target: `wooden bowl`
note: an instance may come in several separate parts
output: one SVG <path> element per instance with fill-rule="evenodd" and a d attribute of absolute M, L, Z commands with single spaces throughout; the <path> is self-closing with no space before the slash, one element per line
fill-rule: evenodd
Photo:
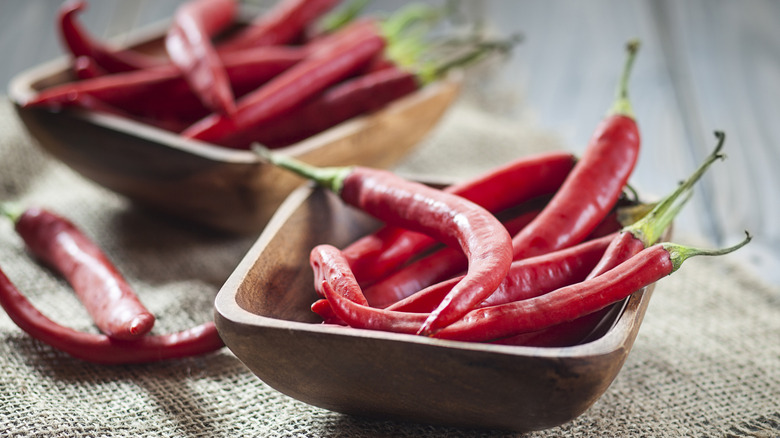
<path fill-rule="evenodd" d="M 309 308 L 317 298 L 308 261 L 309 252 L 316 244 L 327 243 L 342 247 L 380 225 L 363 213 L 342 203 L 335 195 L 323 189 L 303 186 L 291 194 L 216 296 L 215 321 L 225 343 L 246 366 L 264 382 L 283 393 L 314 406 L 353 415 L 465 427 L 524 431 L 548 428 L 568 422 L 583 413 L 603 394 L 620 370 L 632 346 L 653 290 L 652 285 L 633 294 L 606 333 L 585 344 L 562 348 L 519 347 L 460 342 L 326 325 Z"/>
<path fill-rule="evenodd" d="M 282 200 L 303 181 L 290 173 L 260 162 L 252 152 L 228 149 L 182 138 L 173 133 L 120 117 L 83 110 L 52 111 L 22 107 L 22 103 L 44 88 L 72 80 L 69 57 L 63 57 L 19 74 L 9 84 L 9 96 L 26 128 L 44 149 L 85 177 L 127 197 L 137 203 L 179 218 L 227 231 L 249 233 L 261 230 Z M 458 94 L 460 79 L 452 77 L 426 87 L 373 114 L 348 121 L 327 131 L 279 151 L 318 165 L 359 164 L 376 167 L 389 167 L 396 163 L 429 132 Z M 127 45 L 148 53 L 160 50 L 164 28 L 158 25 L 123 38 L 131 43 Z"/>

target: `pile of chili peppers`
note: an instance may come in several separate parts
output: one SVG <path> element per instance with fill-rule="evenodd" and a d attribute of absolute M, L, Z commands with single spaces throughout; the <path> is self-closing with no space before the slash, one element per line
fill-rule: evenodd
<path fill-rule="evenodd" d="M 588 339 L 616 313 L 629 295 L 676 271 L 691 256 L 727 254 L 748 243 L 750 235 L 732 247 L 714 250 L 698 249 L 659 240 L 692 193 L 692 187 L 712 163 L 724 157 L 720 152 L 726 135 L 717 131 L 718 146 L 694 173 L 673 192 L 655 204 L 642 204 L 630 197 L 629 179 L 639 156 L 640 136 L 628 95 L 628 77 L 640 43 L 630 41 L 614 105 L 597 127 L 581 157 L 555 152 L 523 158 L 459 184 L 440 190 L 401 178 L 387 171 L 360 167 L 318 168 L 258 146 L 254 150 L 269 162 L 302 175 L 333 191 L 345 202 L 385 222 L 385 226 L 342 249 L 326 244 L 316 245 L 309 254 L 316 292 L 321 297 L 311 308 L 327 323 L 462 341 L 541 346 L 568 346 Z"/>
<path fill-rule="evenodd" d="M 431 59 L 435 46 L 445 46 L 428 35 L 444 15 L 442 11 L 413 3 L 383 18 L 361 15 L 362 0 L 339 7 L 339 0 L 282 0 L 247 24 L 238 22 L 238 0 L 192 0 L 179 6 L 164 37 L 164 53 L 153 55 L 127 49 L 117 50 L 91 36 L 76 18 L 86 7 L 85 0 L 69 0 L 59 9 L 58 26 L 63 44 L 72 58 L 74 81 L 46 88 L 22 104 L 26 107 L 51 109 L 82 108 L 114 114 L 177 133 L 184 137 L 230 148 L 247 149 L 256 141 L 272 149 L 296 143 L 352 118 L 372 113 L 444 76 L 452 68 L 470 64 L 490 53 L 508 51 L 516 41 L 470 41 L 462 43 L 456 53 L 451 50 L 438 59 Z"/>

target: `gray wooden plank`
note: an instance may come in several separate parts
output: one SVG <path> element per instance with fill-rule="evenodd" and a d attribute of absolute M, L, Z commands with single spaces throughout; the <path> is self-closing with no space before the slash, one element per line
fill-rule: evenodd
<path fill-rule="evenodd" d="M 753 0 L 741 2 L 695 0 L 683 2 L 669 1 L 660 3 L 663 16 L 661 22 L 667 23 L 665 50 L 675 69 L 675 84 L 693 156 L 700 160 L 710 149 L 703 147 L 713 130 L 720 129 L 727 133 L 726 151 L 728 159 L 705 176 L 699 198 L 702 211 L 700 226 L 705 227 L 716 244 L 721 245 L 741 239 L 743 230 L 748 230 L 755 235 L 754 241 L 741 253 L 749 263 L 768 276 L 771 282 L 780 283 L 780 228 L 775 224 L 780 210 L 780 176 L 776 170 L 780 163 L 780 128 L 773 118 L 780 112 L 780 29 L 780 2 Z"/>

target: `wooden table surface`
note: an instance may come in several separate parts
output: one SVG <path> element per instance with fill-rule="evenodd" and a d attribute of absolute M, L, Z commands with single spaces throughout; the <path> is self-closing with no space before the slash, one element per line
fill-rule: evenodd
<path fill-rule="evenodd" d="M 676 235 L 701 237 L 707 245 L 721 246 L 737 242 L 748 229 L 755 237 L 753 242 L 734 255 L 768 282 L 780 285 L 780 202 L 780 176 L 775 169 L 780 163 L 780 69 L 780 2 L 768 0 L 654 0 L 593 0 L 586 2 L 571 0 L 491 0 L 468 3 L 470 14 L 503 34 L 521 32 L 525 37 L 498 78 L 521 103 L 523 112 L 531 111 L 542 129 L 555 132 L 570 151 L 580 152 L 613 98 L 616 74 L 622 64 L 624 42 L 637 36 L 643 43 L 631 80 L 631 95 L 643 137 L 643 152 L 632 182 L 641 191 L 658 195 L 668 193 L 678 181 L 687 176 L 715 146 L 714 130 L 726 131 L 726 161 L 715 165 L 703 179 L 695 195 L 676 223 Z M 62 54 L 53 23 L 61 0 L 4 0 L 0 6 L 0 82 L 6 84 L 18 72 Z M 136 27 L 170 17 L 182 0 L 103 0 L 91 2 L 81 19 L 93 34 L 103 37 L 117 36 Z M 372 9 L 396 9 L 400 1 L 374 0 Z"/>

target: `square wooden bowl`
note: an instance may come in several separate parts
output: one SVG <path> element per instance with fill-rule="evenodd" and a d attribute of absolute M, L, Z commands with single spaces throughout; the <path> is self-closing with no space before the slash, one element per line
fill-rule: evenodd
<path fill-rule="evenodd" d="M 342 203 L 334 194 L 319 188 L 304 185 L 289 196 L 215 298 L 215 322 L 224 341 L 237 357 L 265 383 L 285 394 L 312 405 L 347 414 L 454 426 L 522 431 L 542 429 L 566 423 L 583 413 L 605 392 L 621 368 L 633 344 L 654 286 L 641 289 L 629 297 L 606 333 L 592 341 L 572 347 L 548 348 L 478 344 L 366 330 L 322 324 L 309 307 L 317 298 L 308 259 L 311 248 L 324 242 L 342 247 L 380 226 L 374 219 Z"/>
<path fill-rule="evenodd" d="M 71 109 L 60 111 L 23 107 L 23 103 L 40 90 L 73 80 L 69 57 L 62 57 L 19 74 L 10 82 L 8 94 L 22 122 L 41 147 L 83 176 L 142 205 L 188 221 L 232 232 L 253 233 L 262 229 L 275 210 L 288 194 L 303 182 L 300 178 L 262 162 L 250 151 L 233 150 L 206 143 L 184 139 L 173 133 L 131 120 L 87 110 Z M 458 95 L 461 80 L 455 75 L 445 80 L 431 84 L 375 113 L 351 120 L 301 142 L 278 150 L 316 165 L 337 165 L 358 164 L 375 167 L 389 167 L 396 163 L 428 134 Z M 165 29 L 164 25 L 155 25 L 126 36 L 127 46 L 146 53 L 160 53 Z"/>

